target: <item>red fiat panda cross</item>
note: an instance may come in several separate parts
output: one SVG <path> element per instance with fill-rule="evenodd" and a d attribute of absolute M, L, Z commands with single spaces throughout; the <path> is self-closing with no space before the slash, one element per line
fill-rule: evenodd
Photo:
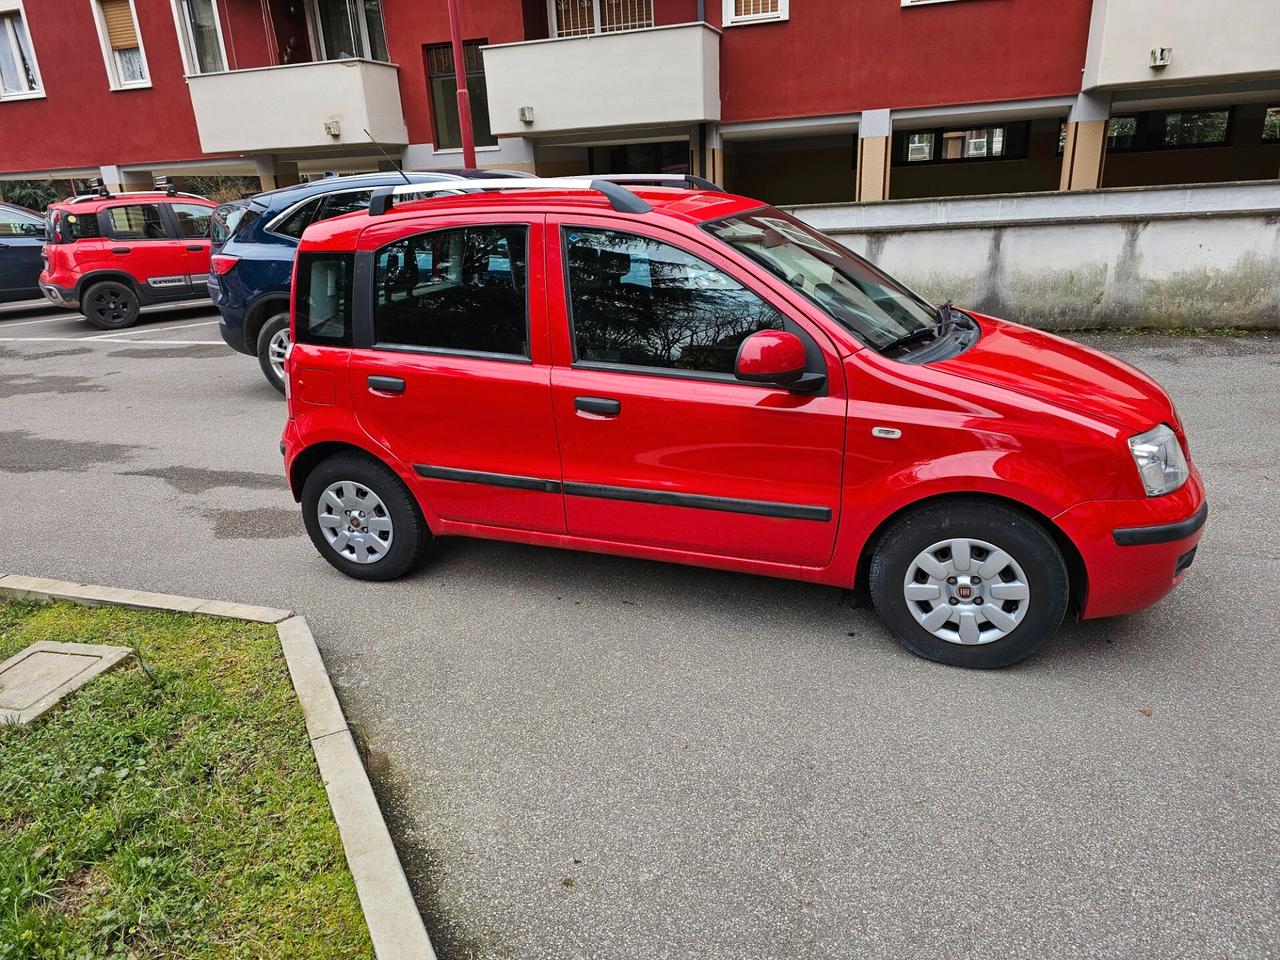
<path fill-rule="evenodd" d="M 625 188 L 615 179 L 472 183 L 486 191 L 396 204 L 393 190 L 377 193 L 369 210 L 317 225 L 304 234 L 296 267 L 287 423 L 282 442 L 287 474 L 310 536 L 325 559 L 349 576 L 373 580 L 396 578 L 417 566 L 435 536 L 462 535 L 596 551 L 867 589 L 890 630 L 912 653 L 949 664 L 996 668 L 1028 657 L 1052 635 L 1069 609 L 1086 619 L 1136 611 L 1153 604 L 1183 579 L 1206 517 L 1204 486 L 1189 460 L 1181 421 L 1160 385 L 1128 365 L 1069 341 L 981 315 L 925 302 L 864 260 L 777 209 L 711 189 Z"/>
<path fill-rule="evenodd" d="M 154 192 L 86 195 L 50 205 L 47 214 L 45 268 L 39 279 L 40 289 L 52 304 L 80 311 L 93 326 L 111 331 L 136 324 L 142 306 L 206 298 L 210 258 L 210 218 L 217 205 L 201 197 L 160 190 Z"/>

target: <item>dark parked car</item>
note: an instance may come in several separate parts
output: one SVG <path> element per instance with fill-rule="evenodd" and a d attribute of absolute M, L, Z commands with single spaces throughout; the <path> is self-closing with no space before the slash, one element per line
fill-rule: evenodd
<path fill-rule="evenodd" d="M 15 205 L 0 203 L 0 302 L 16 301 L 36 298 L 41 296 L 38 281 L 43 264 L 41 255 L 45 237 L 44 219 L 38 213 Z"/>

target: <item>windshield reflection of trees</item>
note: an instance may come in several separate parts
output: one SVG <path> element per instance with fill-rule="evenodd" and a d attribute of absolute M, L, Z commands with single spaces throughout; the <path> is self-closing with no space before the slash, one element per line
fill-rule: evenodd
<path fill-rule="evenodd" d="M 783 315 L 711 265 L 662 242 L 643 237 L 604 231 L 575 230 L 570 239 L 568 262 L 575 336 L 579 359 L 732 374 L 738 349 L 744 338 L 761 329 L 783 329 Z"/>

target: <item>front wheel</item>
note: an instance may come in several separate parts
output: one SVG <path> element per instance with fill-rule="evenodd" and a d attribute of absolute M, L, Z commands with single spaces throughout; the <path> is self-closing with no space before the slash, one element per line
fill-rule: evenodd
<path fill-rule="evenodd" d="M 284 370 L 284 363 L 290 342 L 289 315 L 287 311 L 272 316 L 265 322 L 258 335 L 256 349 L 262 371 L 270 384 L 281 393 L 285 393 Z"/>
<path fill-rule="evenodd" d="M 881 538 L 871 564 L 870 589 L 876 608 L 897 640 L 912 653 L 945 664 L 974 668 L 1005 667 L 1031 656 L 1053 636 L 1065 615 L 1069 599 L 1069 578 L 1062 554 L 1052 537 L 1030 517 L 1001 505 L 970 501 L 951 501 L 920 509 L 895 522 Z"/>
<path fill-rule="evenodd" d="M 319 464 L 304 482 L 301 500 L 305 527 L 317 550 L 335 568 L 355 579 L 386 581 L 396 579 L 420 565 L 432 536 L 411 493 L 391 468 L 367 455 L 352 452 L 335 454 Z"/>
<path fill-rule="evenodd" d="M 94 284 L 86 293 L 82 299 L 81 307 L 86 320 L 95 327 L 105 330 L 126 329 L 136 323 L 140 312 L 140 305 L 137 295 L 132 288 L 122 282 L 105 280 Z"/>

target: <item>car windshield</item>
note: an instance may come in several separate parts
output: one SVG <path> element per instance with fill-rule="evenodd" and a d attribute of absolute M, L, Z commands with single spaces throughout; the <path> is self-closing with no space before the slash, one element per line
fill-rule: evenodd
<path fill-rule="evenodd" d="M 825 312 L 876 348 L 885 348 L 911 334 L 936 325 L 939 314 L 933 306 L 865 260 L 797 220 L 771 207 L 754 213 L 726 218 L 707 224 L 705 230 L 746 255 L 795 288 Z"/>
<path fill-rule="evenodd" d="M 230 202 L 220 206 L 213 212 L 212 238 L 215 243 L 224 243 L 240 229 L 246 227 L 258 218 L 259 214 L 246 202 Z"/>

